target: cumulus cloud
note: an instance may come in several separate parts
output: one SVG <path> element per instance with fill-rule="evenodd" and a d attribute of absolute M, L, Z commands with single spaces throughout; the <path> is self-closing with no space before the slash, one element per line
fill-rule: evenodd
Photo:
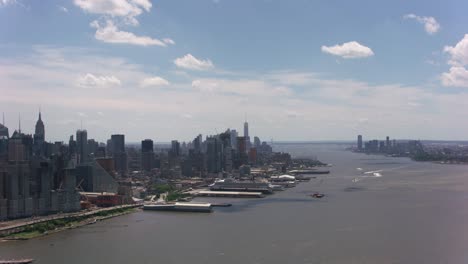
<path fill-rule="evenodd" d="M 153 46 L 151 45 L 162 46 L 164 47 L 168 45 L 161 40 L 145 36 L 138 36 L 130 32 L 123 31 L 119 30 L 115 24 L 111 20 L 107 20 L 105 25 L 101 25 L 98 21 L 93 21 L 91 24 L 92 27 L 96 28 L 95 38 L 98 40 L 109 43 L 129 44 L 143 46 Z"/>
<path fill-rule="evenodd" d="M 431 35 L 437 33 L 440 29 L 441 28 L 439 23 L 438 23 L 434 17 L 418 16 L 414 14 L 407 14 L 403 17 L 406 19 L 413 19 L 422 24 L 424 24 L 425 31 L 429 34 Z"/>
<path fill-rule="evenodd" d="M 322 46 L 321 48 L 322 52 L 337 56 L 339 56 L 346 59 L 361 58 L 369 57 L 374 55 L 374 54 L 371 48 L 365 46 L 355 41 L 350 41 L 352 42 L 348 42 L 341 44 L 343 45 L 326 46 Z"/>
<path fill-rule="evenodd" d="M 143 87 L 153 87 L 165 86 L 169 85 L 169 82 L 165 79 L 161 77 L 157 76 L 154 77 L 146 78 L 145 79 L 141 81 L 140 86 Z"/>
<path fill-rule="evenodd" d="M 93 14 L 101 15 L 98 22 L 98 20 L 93 21 L 89 26 L 96 28 L 95 38 L 106 43 L 120 43 L 144 46 L 150 46 L 154 45 L 164 47 L 168 45 L 174 45 L 175 43 L 172 39 L 168 38 L 161 40 L 147 36 L 138 36 L 131 32 L 124 31 L 119 29 L 122 25 L 138 26 L 139 24 L 137 17 L 143 13 L 144 11 L 149 12 L 152 6 L 151 2 L 148 0 L 74 0 L 74 4 L 86 12 Z M 99 22 L 105 20 L 105 24 L 103 25 Z"/>
<path fill-rule="evenodd" d="M 450 59 L 448 63 L 451 65 L 457 66 L 464 65 L 468 65 L 468 34 L 465 34 L 464 38 L 458 42 L 455 46 L 445 46 L 444 48 L 444 52 L 449 54 L 450 55 Z"/>
<path fill-rule="evenodd" d="M 449 56 L 448 64 L 451 65 L 449 72 L 443 73 L 441 76 L 441 81 L 443 86 L 463 87 L 468 88 L 468 70 L 465 68 L 468 64 L 468 34 L 465 34 L 464 38 L 458 42 L 455 46 L 444 46 L 444 52 L 450 55 Z"/>
<path fill-rule="evenodd" d="M 468 69 L 467 71 L 464 67 L 454 66 L 449 69 L 449 72 L 443 73 L 441 76 L 441 80 L 443 85 L 446 86 L 457 87 L 461 87 L 468 88 Z"/>
<path fill-rule="evenodd" d="M 115 86 L 119 86 L 121 85 L 121 81 L 117 78 L 114 76 L 97 76 L 90 73 L 86 73 L 88 74 L 79 77 L 77 81 L 77 85 L 80 87 L 87 88 L 107 88 Z"/>
<path fill-rule="evenodd" d="M 126 23 L 133 25 L 138 25 L 138 20 L 135 18 L 144 12 L 143 11 L 149 12 L 152 6 L 151 2 L 148 0 L 74 0 L 74 4 L 76 5 L 85 11 L 94 14 L 107 15 L 113 17 L 119 17 L 123 18 Z"/>
<path fill-rule="evenodd" d="M 203 71 L 201 70 L 209 70 L 214 68 L 214 66 L 210 59 L 206 59 L 208 60 L 198 59 L 190 54 L 186 54 L 186 55 L 180 58 L 174 59 L 174 63 L 177 67 L 186 69 Z"/>

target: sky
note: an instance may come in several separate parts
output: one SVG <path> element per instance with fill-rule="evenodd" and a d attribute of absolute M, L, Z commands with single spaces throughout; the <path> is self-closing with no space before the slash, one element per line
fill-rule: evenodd
<path fill-rule="evenodd" d="M 222 132 L 231 127 L 242 134 L 243 121 L 248 120 L 251 136 L 256 135 L 265 141 L 350 140 L 361 134 L 367 139 L 390 137 L 396 138 L 464 140 L 468 138 L 468 1 L 396 1 L 220 0 L 74 0 L 65 1 L 0 0 L 0 112 L 5 112 L 5 125 L 12 131 L 17 128 L 20 115 L 22 132 L 33 133 L 40 107 L 48 141 L 65 141 L 81 127 L 88 130 L 88 137 L 104 142 L 112 134 L 125 134 L 127 143 L 149 138 L 159 142 L 192 140 L 199 132 L 205 136 Z"/>

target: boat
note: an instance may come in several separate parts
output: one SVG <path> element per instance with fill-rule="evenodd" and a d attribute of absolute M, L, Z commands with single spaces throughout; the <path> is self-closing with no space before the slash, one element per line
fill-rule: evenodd
<path fill-rule="evenodd" d="M 165 204 L 147 204 L 143 206 L 143 210 L 164 211 L 169 211 L 190 212 L 212 212 L 212 205 L 208 203 L 185 203 L 175 202 L 177 203 Z"/>
<path fill-rule="evenodd" d="M 310 197 L 317 198 L 322 198 L 326 195 L 319 193 L 315 193 L 309 196 L 312 196 Z"/>
<path fill-rule="evenodd" d="M 287 175 L 282 175 L 278 176 L 271 176 L 270 179 L 272 182 L 284 182 L 295 181 L 296 179 L 296 177 L 295 176 Z"/>
<path fill-rule="evenodd" d="M 31 263 L 35 260 L 33 259 L 12 259 L 10 260 L 0 260 L 0 264 L 26 264 Z"/>

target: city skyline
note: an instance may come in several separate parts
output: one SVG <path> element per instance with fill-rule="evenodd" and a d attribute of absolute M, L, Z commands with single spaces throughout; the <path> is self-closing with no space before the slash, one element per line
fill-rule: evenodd
<path fill-rule="evenodd" d="M 9 0 L 0 2 L 0 84 L 0 105 L 10 131 L 16 130 L 17 118 L 21 112 L 23 130 L 32 134 L 38 107 L 42 106 L 43 119 L 49 128 L 45 139 L 65 141 L 64 135 L 74 134 L 82 121 L 89 134 L 101 142 L 114 133 L 124 133 L 130 143 L 150 137 L 160 142 L 169 142 L 173 139 L 190 140 L 194 130 L 206 135 L 231 127 L 242 132 L 243 114 L 247 115 L 253 134 L 278 141 L 289 140 L 352 140 L 355 134 L 361 133 L 378 138 L 391 134 L 398 138 L 461 140 L 467 139 L 468 123 L 461 121 L 468 110 L 467 70 L 468 40 L 466 26 L 468 19 L 463 12 L 468 6 L 464 1 L 447 1 L 442 9 L 437 1 L 370 3 L 363 1 L 348 3 L 329 1 L 320 3 L 271 1 L 162 1 L 104 0 L 44 1 Z"/>

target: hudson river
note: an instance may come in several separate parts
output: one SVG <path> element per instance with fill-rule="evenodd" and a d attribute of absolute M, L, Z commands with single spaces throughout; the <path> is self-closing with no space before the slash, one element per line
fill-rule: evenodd
<path fill-rule="evenodd" d="M 380 263 L 468 263 L 468 166 L 413 162 L 406 158 L 392 158 L 353 153 L 344 151 L 344 145 L 322 144 L 275 144 L 275 150 L 287 151 L 296 156 L 315 156 L 322 161 L 333 164 L 330 175 L 318 175 L 318 178 L 262 199 L 231 199 L 205 198 L 198 201 L 232 202 L 234 206 L 226 208 L 216 208 L 212 214 L 153 212 L 139 212 L 115 218 L 77 229 L 67 231 L 28 241 L 6 242 L 0 244 L 0 254 L 1 258 L 16 257 L 30 257 L 43 264 L 122 263 L 166 263 L 233 263 L 279 263 Z M 307 195 L 319 190 L 327 195 L 322 199 L 313 199 Z"/>

